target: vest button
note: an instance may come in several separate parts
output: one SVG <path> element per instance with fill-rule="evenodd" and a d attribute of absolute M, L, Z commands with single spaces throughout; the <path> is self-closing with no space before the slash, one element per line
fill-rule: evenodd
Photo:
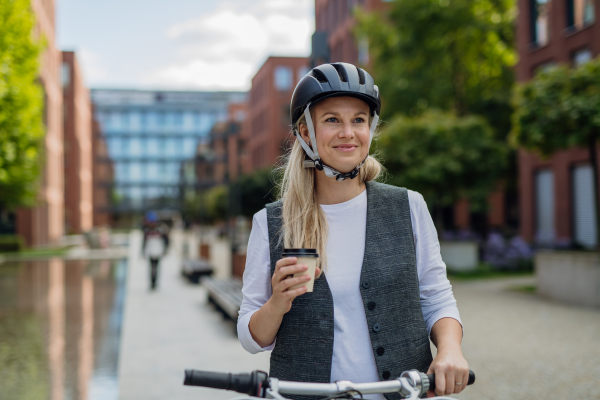
<path fill-rule="evenodd" d="M 390 378 L 391 374 L 389 371 L 384 371 L 382 374 L 383 379 L 387 379 L 386 380 Z"/>
<path fill-rule="evenodd" d="M 366 281 L 362 283 L 362 287 L 365 289 L 368 289 L 370 287 L 370 283 Z"/>
<path fill-rule="evenodd" d="M 377 347 L 377 353 L 379 356 L 383 356 L 385 352 L 385 349 L 383 347 L 379 347 L 378 349 Z"/>
<path fill-rule="evenodd" d="M 369 302 L 367 305 L 368 309 L 370 310 L 374 310 L 376 307 L 376 303 L 374 302 Z"/>
<path fill-rule="evenodd" d="M 377 323 L 376 322 L 373 326 L 373 331 L 377 332 L 381 331 L 379 330 L 381 329 L 379 324 Z"/>

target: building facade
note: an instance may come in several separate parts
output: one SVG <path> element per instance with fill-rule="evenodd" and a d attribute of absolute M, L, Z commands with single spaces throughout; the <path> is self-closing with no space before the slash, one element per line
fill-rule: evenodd
<path fill-rule="evenodd" d="M 594 247 L 598 239 L 595 224 L 595 201 L 592 189 L 592 172 L 587 149 L 575 148 L 556 153 L 553 157 L 545 160 L 523 150 L 519 151 L 519 195 L 521 223 L 520 233 L 527 240 L 547 245 L 567 245 L 574 244 L 586 247 Z M 576 66 L 600 55 L 600 0 L 518 0 L 519 13 L 517 27 L 517 46 L 519 54 L 519 62 L 516 69 L 518 80 L 522 82 L 531 79 L 538 71 L 560 64 Z"/>
<path fill-rule="evenodd" d="M 290 111 L 290 103 L 294 88 L 299 80 L 308 73 L 309 59 L 302 57 L 269 57 L 252 79 L 252 85 L 249 95 L 248 115 L 249 123 L 249 134 L 252 139 L 248 141 L 247 148 L 249 159 L 246 172 L 250 172 L 259 169 L 270 168 L 285 151 L 289 144 L 291 128 Z"/>
<path fill-rule="evenodd" d="M 64 213 L 66 234 L 79 234 L 89 230 L 93 227 L 93 182 L 92 165 L 93 161 L 92 130 L 92 117 L 89 91 L 84 83 L 81 69 L 74 52 L 62 51 L 62 59 L 61 76 L 63 91 L 63 117 L 64 139 L 64 197 L 65 209 Z"/>
<path fill-rule="evenodd" d="M 179 209 L 181 205 L 181 171 L 183 163 L 195 157 L 198 145 L 207 141 L 208 135 L 214 124 L 227 119 L 227 108 L 230 103 L 245 101 L 247 94 L 240 92 L 201 92 L 114 90 L 97 89 L 92 91 L 92 99 L 94 106 L 94 112 L 106 141 L 109 156 L 103 160 L 114 164 L 114 176 L 112 182 L 97 182 L 110 188 L 113 201 L 109 210 L 115 217 L 115 223 L 150 209 Z"/>
<path fill-rule="evenodd" d="M 38 199 L 36 207 L 19 209 L 16 213 L 16 232 L 24 237 L 27 245 L 32 246 L 56 243 L 64 232 L 63 156 L 62 93 L 60 76 L 61 64 L 61 52 L 55 48 L 55 0 L 32 0 L 31 7 L 36 17 L 35 36 L 45 38 L 46 42 L 45 50 L 41 56 L 40 69 L 40 82 L 44 90 L 45 111 L 44 120 L 46 132 L 42 146 L 44 155 L 40 178 Z"/>
<path fill-rule="evenodd" d="M 366 12 L 380 11 L 386 9 L 386 0 L 352 0 L 348 1 L 332 0 L 315 0 L 315 32 L 312 39 L 311 67 L 330 62 L 343 62 L 365 66 L 369 64 L 368 45 L 367 40 L 357 40 L 353 32 L 356 21 L 352 14 L 356 7 Z"/>
<path fill-rule="evenodd" d="M 100 226 L 112 226 L 111 202 L 112 196 L 112 184 L 114 180 L 114 169 L 112 160 L 110 158 L 105 138 L 101 131 L 99 123 L 94 118 L 92 121 L 92 150 L 93 158 L 92 162 L 93 200 L 93 225 L 97 227 Z"/>

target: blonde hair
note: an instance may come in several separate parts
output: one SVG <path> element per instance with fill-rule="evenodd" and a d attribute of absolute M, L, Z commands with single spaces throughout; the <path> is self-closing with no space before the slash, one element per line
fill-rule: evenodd
<path fill-rule="evenodd" d="M 298 140 L 304 140 L 298 137 L 289 152 L 283 156 L 281 165 L 278 169 L 283 170 L 283 176 L 280 184 L 279 197 L 283 203 L 282 217 L 283 219 L 282 230 L 283 243 L 285 248 L 316 248 L 319 255 L 318 265 L 323 272 L 327 266 L 327 259 L 326 250 L 328 234 L 328 225 L 324 212 L 318 203 L 315 181 L 316 168 L 303 168 L 306 155 Z M 360 170 L 358 178 L 364 183 L 378 178 L 384 169 L 378 160 L 374 157 L 369 155 Z M 295 129 L 299 131 L 300 124 L 306 124 L 304 114 L 295 125 Z"/>

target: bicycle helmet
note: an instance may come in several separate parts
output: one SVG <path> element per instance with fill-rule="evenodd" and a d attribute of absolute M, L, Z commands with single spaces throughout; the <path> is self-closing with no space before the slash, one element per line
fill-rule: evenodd
<path fill-rule="evenodd" d="M 314 68 L 300 80 L 293 93 L 290 108 L 291 120 L 294 127 L 293 133 L 298 139 L 306 154 L 312 160 L 305 160 L 304 168 L 316 168 L 325 172 L 326 176 L 342 181 L 347 178 L 354 179 L 358 174 L 360 169 L 366 161 L 366 157 L 357 167 L 347 173 L 343 173 L 323 163 L 318 154 L 314 127 L 310 113 L 310 106 L 326 98 L 346 96 L 358 98 L 368 104 L 373 118 L 370 128 L 369 147 L 380 115 L 381 103 L 379 91 L 372 77 L 365 71 L 349 63 L 332 63 L 318 66 Z M 296 124 L 303 114 L 305 116 L 312 148 L 302 139 L 296 128 Z"/>

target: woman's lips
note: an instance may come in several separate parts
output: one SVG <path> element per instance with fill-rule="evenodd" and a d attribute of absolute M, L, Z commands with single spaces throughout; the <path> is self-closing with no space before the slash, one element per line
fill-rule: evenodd
<path fill-rule="evenodd" d="M 344 152 L 349 152 L 353 151 L 358 147 L 355 145 L 339 145 L 334 147 L 336 150 Z"/>

